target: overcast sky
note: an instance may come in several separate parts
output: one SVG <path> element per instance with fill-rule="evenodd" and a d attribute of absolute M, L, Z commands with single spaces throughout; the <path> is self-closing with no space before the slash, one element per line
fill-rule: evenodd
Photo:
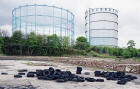
<path fill-rule="evenodd" d="M 41 4 L 54 5 L 58 7 L 62 7 L 63 8 L 68 9 L 75 14 L 75 37 L 77 37 L 81 35 L 84 35 L 85 29 L 84 25 L 85 21 L 84 19 L 85 13 L 85 11 L 89 8 L 113 8 L 118 10 L 119 14 L 119 30 L 118 28 L 119 34 L 119 46 L 122 47 L 126 47 L 128 40 L 134 40 L 136 43 L 136 47 L 139 48 L 140 48 L 140 0 L 0 0 L 0 28 L 6 29 L 7 30 L 11 30 L 11 22 L 12 18 L 11 15 L 12 9 L 21 5 L 30 4 Z"/>

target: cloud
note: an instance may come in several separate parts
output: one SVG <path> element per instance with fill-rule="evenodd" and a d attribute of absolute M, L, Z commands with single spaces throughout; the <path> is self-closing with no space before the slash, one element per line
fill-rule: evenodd
<path fill-rule="evenodd" d="M 34 4 L 34 3 L 38 4 L 42 4 L 53 5 L 67 9 L 68 9 L 75 14 L 75 37 L 77 37 L 81 35 L 84 35 L 85 29 L 84 25 L 85 23 L 84 16 L 85 18 L 85 11 L 89 8 L 97 8 L 104 7 L 117 9 L 119 13 L 119 46 L 123 47 L 127 45 L 128 40 L 134 40 L 136 43 L 136 47 L 139 48 L 140 48 L 140 39 L 139 41 L 140 35 L 140 29 L 139 25 L 140 21 L 140 4 L 139 6 L 140 0 L 0 0 L 0 25 L 4 25 L 9 24 L 7 25 L 11 26 L 11 22 L 12 18 L 11 15 L 12 9 L 21 5 L 30 4 Z"/>

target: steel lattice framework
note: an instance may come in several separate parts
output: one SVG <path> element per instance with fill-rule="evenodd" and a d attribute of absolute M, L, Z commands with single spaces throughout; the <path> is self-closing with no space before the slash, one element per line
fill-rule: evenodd
<path fill-rule="evenodd" d="M 72 44 L 74 43 L 74 14 L 68 10 L 54 6 L 42 5 L 33 4 L 35 5 L 29 5 L 19 6 L 18 8 L 14 8 L 12 12 L 12 32 L 19 30 L 21 30 L 21 32 L 25 34 L 25 36 L 31 32 L 33 32 L 37 35 L 49 35 L 56 34 L 61 37 L 65 36 L 69 37 L 71 45 Z"/>

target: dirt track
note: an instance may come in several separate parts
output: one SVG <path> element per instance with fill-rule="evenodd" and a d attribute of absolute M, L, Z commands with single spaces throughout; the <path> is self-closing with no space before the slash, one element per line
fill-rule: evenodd
<path fill-rule="evenodd" d="M 35 71 L 37 69 L 45 69 L 50 67 L 51 66 L 55 68 L 59 68 L 63 70 L 69 70 L 75 73 L 76 69 L 77 66 L 75 65 L 70 64 L 62 63 L 55 61 L 49 60 L 53 58 L 48 58 L 42 57 L 41 59 L 46 61 L 33 61 L 25 60 L 27 61 L 22 60 L 12 60 L 6 59 L 8 60 L 0 60 L 0 73 L 2 72 L 6 72 L 9 74 L 7 75 L 0 75 L 0 86 L 8 86 L 12 87 L 17 86 L 24 87 L 23 85 L 29 86 L 27 85 L 32 85 L 38 89 L 140 89 L 140 78 L 139 76 L 138 74 L 139 79 L 135 80 L 136 81 L 129 82 L 125 85 L 120 85 L 116 84 L 116 81 L 112 81 L 104 80 L 106 81 L 102 83 L 92 82 L 93 83 L 89 82 L 80 83 L 72 82 L 61 83 L 57 83 L 54 81 L 47 81 L 39 80 L 36 78 L 27 78 L 26 76 L 22 76 L 24 77 L 20 79 L 14 79 L 13 75 L 16 74 L 18 69 L 28 69 L 30 71 Z M 84 66 L 84 68 L 83 74 L 86 71 L 90 72 L 92 74 L 88 76 L 96 78 L 98 77 L 94 77 L 94 69 L 90 68 L 85 68 Z M 29 57 L 36 60 L 41 60 L 37 58 L 39 57 L 33 57 L 35 58 Z M 81 76 L 85 76 L 86 75 L 82 74 Z M 14 57 L 13 57 L 13 58 L 17 59 Z M 48 59 L 49 61 L 46 60 Z M 20 59 L 20 57 L 18 58 Z M 57 61 L 57 58 L 56 59 Z"/>

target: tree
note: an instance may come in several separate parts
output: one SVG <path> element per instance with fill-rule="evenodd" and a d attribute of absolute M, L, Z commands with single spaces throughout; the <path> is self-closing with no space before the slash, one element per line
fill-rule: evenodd
<path fill-rule="evenodd" d="M 4 45 L 4 41 L 2 37 L 0 37 L 0 53 L 2 53 L 2 46 Z"/>
<path fill-rule="evenodd" d="M 38 35 L 37 37 L 38 41 L 38 45 L 41 46 L 47 45 L 46 44 L 46 36 L 42 35 Z"/>
<path fill-rule="evenodd" d="M 24 35 L 20 32 L 22 31 L 15 31 L 12 36 L 11 39 L 11 43 L 15 45 L 22 45 L 24 42 L 24 36 L 23 38 Z"/>
<path fill-rule="evenodd" d="M 76 43 L 74 47 L 75 48 L 80 50 L 84 50 L 88 48 L 89 47 L 89 43 L 88 43 L 86 38 L 82 36 L 80 38 L 79 36 L 76 40 Z"/>
<path fill-rule="evenodd" d="M 31 56 L 32 55 L 35 48 L 36 47 L 41 43 L 37 41 L 39 40 L 38 39 L 34 32 L 31 32 L 28 37 L 27 40 L 26 46 L 27 44 L 29 48 L 28 53 L 29 55 L 29 52 Z"/>
<path fill-rule="evenodd" d="M 27 42 L 27 44 L 29 47 L 33 47 L 38 45 L 39 43 L 38 44 L 38 39 L 34 32 L 31 32 L 28 37 Z"/>
<path fill-rule="evenodd" d="M 123 53 L 122 53 L 124 58 L 130 58 L 131 57 L 131 53 L 128 49 L 124 49 Z"/>
<path fill-rule="evenodd" d="M 135 44 L 136 44 L 133 40 L 129 40 L 127 44 L 128 45 L 128 49 L 131 54 L 131 57 L 135 57 L 137 54 L 137 52 L 135 48 Z"/>
<path fill-rule="evenodd" d="M 62 47 L 65 48 L 69 47 L 70 46 L 70 42 L 69 37 L 64 36 L 61 41 Z"/>
<path fill-rule="evenodd" d="M 25 42 L 24 36 L 21 31 L 15 31 L 12 36 L 10 40 L 11 41 L 10 45 L 15 49 L 13 49 L 13 53 L 17 54 L 18 56 L 19 54 L 22 55 L 22 47 L 24 46 Z M 7 45 L 9 45 L 8 43 Z"/>
<path fill-rule="evenodd" d="M 60 38 L 55 34 L 52 35 L 47 37 L 47 42 L 48 54 L 51 55 L 60 55 L 61 54 L 60 51 L 61 47 Z"/>
<path fill-rule="evenodd" d="M 128 46 L 128 48 L 134 48 L 136 43 L 135 44 L 134 40 L 129 40 L 127 44 Z"/>
<path fill-rule="evenodd" d="M 48 36 L 47 39 L 47 46 L 50 48 L 60 48 L 61 46 L 60 40 L 58 36 L 55 34 L 54 35 Z"/>

